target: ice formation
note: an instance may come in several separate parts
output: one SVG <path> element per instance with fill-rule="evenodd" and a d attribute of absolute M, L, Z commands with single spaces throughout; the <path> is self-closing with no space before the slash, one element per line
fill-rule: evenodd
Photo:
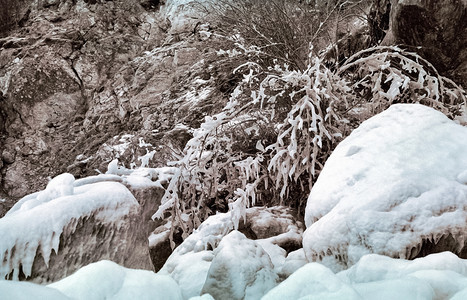
<path fill-rule="evenodd" d="M 53 179 L 44 191 L 26 196 L 15 205 L 0 221 L 0 231 L 2 235 L 0 242 L 0 278 L 10 277 L 17 280 L 21 270 L 26 277 L 30 276 L 35 257 L 37 252 L 41 254 L 47 267 L 52 251 L 58 253 L 61 234 L 71 235 L 75 230 L 81 218 L 92 217 L 104 224 L 115 224 L 118 228 L 121 218 L 138 210 L 139 206 L 131 192 L 122 184 L 115 182 L 100 182 L 73 187 L 74 177 L 70 174 L 62 174 Z"/>
<path fill-rule="evenodd" d="M 398 104 L 366 121 L 347 138 L 339 144 L 326 163 L 308 198 L 305 220 L 307 227 L 303 239 L 305 252 L 309 261 L 321 261 L 336 270 L 353 265 L 365 254 L 374 253 L 403 258 L 412 258 L 446 250 L 465 254 L 465 233 L 467 225 L 467 187 L 465 177 L 467 166 L 467 128 L 458 125 L 433 108 L 415 104 Z"/>

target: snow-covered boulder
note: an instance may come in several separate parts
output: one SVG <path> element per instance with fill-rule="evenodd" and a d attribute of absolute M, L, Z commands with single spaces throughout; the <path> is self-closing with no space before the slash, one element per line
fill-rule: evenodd
<path fill-rule="evenodd" d="M 217 248 L 214 253 L 214 258 L 209 269 L 207 276 L 206 281 L 202 290 L 202 294 L 208 293 L 216 299 L 258 299 L 275 286 L 277 279 L 277 275 L 274 271 L 274 267 L 269 256 L 261 246 L 257 242 L 247 239 L 244 234 L 237 231 L 233 231 L 224 237 Z"/>
<path fill-rule="evenodd" d="M 182 289 L 184 299 L 201 295 L 204 286 L 204 291 L 210 293 L 212 288 L 216 285 L 227 284 L 223 282 L 214 282 L 220 280 L 215 270 L 228 260 L 224 258 L 228 255 L 228 247 L 222 251 L 217 249 L 221 245 L 224 238 L 235 229 L 231 213 L 220 213 L 210 217 L 205 221 L 188 237 L 173 252 L 164 265 L 159 274 L 172 276 Z M 272 273 L 279 275 L 286 260 L 287 252 L 294 250 L 301 243 L 302 227 L 301 222 L 296 221 L 292 211 L 285 207 L 274 207 L 270 208 L 254 207 L 246 210 L 246 222 L 240 221 L 238 231 L 225 242 L 230 245 L 236 244 L 228 241 L 236 237 L 244 244 L 252 247 L 262 254 L 260 263 L 253 264 L 247 247 L 237 247 L 235 259 L 232 266 L 261 266 L 266 270 L 272 269 Z M 238 272 L 237 276 L 251 277 L 251 272 L 246 269 Z M 160 232 L 149 239 L 160 240 L 164 233 Z M 217 261 L 216 266 L 212 267 L 213 261 Z M 240 286 L 246 282 L 238 282 Z M 240 233 L 244 238 L 239 238 Z M 206 282 L 209 277 L 209 284 Z M 270 230 L 266 230 L 269 226 Z"/>
<path fill-rule="evenodd" d="M 48 282 L 61 279 L 87 264 L 104 259 L 112 260 L 128 267 L 147 269 L 153 269 L 149 257 L 146 228 L 141 220 L 140 207 L 131 192 L 121 183 L 103 181 L 75 186 L 74 177 L 70 174 L 62 174 L 52 180 L 44 191 L 32 194 L 21 199 L 0 221 L 0 278 L 23 279 L 28 278 L 36 282 Z"/>
<path fill-rule="evenodd" d="M 266 294 L 262 299 L 267 300 L 300 299 L 377 299 L 381 300 L 406 299 L 460 299 L 467 294 L 467 260 L 459 258 L 450 252 L 442 252 L 413 260 L 395 259 L 385 256 L 374 254 L 364 255 L 360 261 L 349 269 L 336 274 L 323 265 L 316 263 L 310 263 L 302 267 L 288 278 Z"/>
<path fill-rule="evenodd" d="M 466 258 L 465 235 L 467 228 L 467 128 L 458 125 L 433 108 L 415 104 L 398 104 L 364 122 L 350 136 L 340 143 L 327 161 L 309 196 L 305 216 L 306 230 L 303 237 L 304 250 L 309 261 L 320 261 L 335 269 L 345 268 L 354 264 L 365 254 L 376 253 L 398 258 L 413 258 L 447 250 Z"/>

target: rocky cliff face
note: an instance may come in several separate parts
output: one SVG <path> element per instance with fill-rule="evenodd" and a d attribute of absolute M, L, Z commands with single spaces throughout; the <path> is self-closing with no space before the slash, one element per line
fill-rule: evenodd
<path fill-rule="evenodd" d="M 27 21 L 0 41 L 0 169 L 0 197 L 16 200 L 31 191 L 44 188 L 48 177 L 67 171 L 78 177 L 95 173 L 95 168 L 104 171 L 108 162 L 117 157 L 128 166 L 147 151 L 157 148 L 159 153 L 153 161 L 164 164 L 178 148 L 182 148 L 189 135 L 189 127 L 196 126 L 205 114 L 215 106 L 208 96 L 215 92 L 209 85 L 209 78 L 202 79 L 192 74 L 202 73 L 206 62 L 199 58 L 211 50 L 201 43 L 210 36 L 203 36 L 194 29 L 196 24 L 189 21 L 171 24 L 171 14 L 176 10 L 182 11 L 184 7 L 174 7 L 170 2 L 161 10 L 159 1 L 36 1 L 29 6 L 30 12 Z M 126 144 L 122 147 L 122 136 Z M 195 102 L 186 101 L 195 98 Z"/>

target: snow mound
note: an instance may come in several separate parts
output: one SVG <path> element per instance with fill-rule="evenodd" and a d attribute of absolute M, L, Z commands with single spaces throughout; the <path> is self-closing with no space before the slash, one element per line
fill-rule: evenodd
<path fill-rule="evenodd" d="M 181 288 L 184 299 L 188 299 L 191 297 L 199 296 L 206 280 L 209 269 L 214 256 L 213 251 L 218 245 L 224 236 L 226 236 L 233 228 L 233 223 L 229 213 L 215 215 L 210 217 L 201 224 L 200 227 L 184 240 L 182 244 L 175 249 L 166 262 L 158 274 L 170 275 L 178 283 Z"/>
<path fill-rule="evenodd" d="M 8 281 L 0 280 L 0 299 L 7 299 L 23 300 L 38 299 L 56 300 L 74 299 L 98 300 L 105 299 L 113 300 L 140 299 L 181 300 L 182 298 L 180 289 L 176 283 L 171 277 L 158 275 L 150 271 L 125 268 L 111 261 L 103 260 L 83 267 L 73 274 L 55 283 L 45 286 L 26 282 Z"/>
<path fill-rule="evenodd" d="M 63 300 L 71 299 L 55 289 L 36 284 L 25 282 L 12 281 L 0 280 L 0 294 L 2 299 L 28 300 L 32 299 Z"/>
<path fill-rule="evenodd" d="M 125 268 L 113 262 L 104 260 L 94 263 L 82 268 L 75 273 L 55 283 L 48 285 L 49 288 L 55 289 L 67 296 L 74 299 L 100 300 L 101 299 L 146 299 L 175 300 L 182 299 L 181 291 L 176 282 L 169 276 L 158 275 L 151 271 L 131 269 Z"/>
<path fill-rule="evenodd" d="M 10 215 L 17 211 L 23 211 L 31 209 L 41 204 L 60 197 L 72 195 L 73 193 L 75 179 L 73 175 L 68 173 L 64 173 L 57 176 L 51 180 L 43 191 L 33 194 L 33 197 L 26 197 L 21 200 L 14 206 L 8 211 L 6 215 Z"/>
<path fill-rule="evenodd" d="M 0 278 L 10 277 L 17 280 L 21 269 L 26 278 L 30 276 L 36 253 L 41 253 L 47 268 L 52 250 L 58 253 L 61 233 L 69 235 L 75 231 L 80 219 L 92 217 L 103 224 L 114 224 L 118 227 L 119 221 L 125 216 L 138 210 L 139 206 L 132 194 L 126 187 L 119 183 L 113 182 L 102 182 L 84 185 L 73 188 L 74 177 L 69 174 L 62 174 L 53 179 L 44 191 L 27 196 L 18 202 L 0 221 L 0 231 L 2 235 L 0 242 Z"/>
<path fill-rule="evenodd" d="M 272 263 L 269 256 L 261 246 L 255 241 L 247 239 L 245 235 L 237 231 L 233 231 L 223 238 L 218 247 L 214 252 L 214 256 L 202 292 L 210 294 L 216 299 L 258 299 L 276 285 L 277 277 Z"/>
<path fill-rule="evenodd" d="M 366 255 L 356 264 L 349 269 L 335 274 L 325 266 L 317 263 L 309 263 L 301 268 L 280 284 L 266 294 L 262 299 L 266 300 L 301 299 L 377 299 L 381 300 L 406 299 L 465 299 L 461 297 L 466 295 L 467 277 L 467 260 L 461 259 L 450 252 L 443 252 L 416 259 L 412 261 L 401 259 L 397 259 L 375 254 Z"/>
<path fill-rule="evenodd" d="M 360 299 L 359 296 L 355 290 L 336 276 L 329 268 L 317 263 L 309 263 L 296 271 L 291 276 L 269 292 L 261 299 L 269 300 L 299 299 L 308 295 L 313 296 L 314 299 L 327 299 L 331 298 L 336 299 Z"/>
<path fill-rule="evenodd" d="M 465 255 L 465 232 L 467 228 L 467 186 L 465 182 L 467 167 L 467 128 L 457 125 L 435 109 L 415 104 L 398 104 L 366 121 L 347 138 L 338 145 L 326 163 L 308 198 L 305 221 L 307 227 L 303 240 L 305 253 L 309 261 L 321 261 L 336 270 L 353 265 L 365 254 L 375 253 L 402 258 L 412 258 L 446 250 Z"/>

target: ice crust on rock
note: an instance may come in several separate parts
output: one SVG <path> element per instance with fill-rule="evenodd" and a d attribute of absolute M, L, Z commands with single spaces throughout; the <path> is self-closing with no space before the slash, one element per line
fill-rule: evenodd
<path fill-rule="evenodd" d="M 62 174 L 53 179 L 44 191 L 26 196 L 15 205 L 0 221 L 0 231 L 2 235 L 0 242 L 0 278 L 4 278 L 12 272 L 12 279 L 18 279 L 20 267 L 26 277 L 30 276 L 37 250 L 41 254 L 47 266 L 52 251 L 58 252 L 60 237 L 65 231 L 68 235 L 74 232 L 80 218 L 93 216 L 96 220 L 104 224 L 114 224 L 118 227 L 119 220 L 125 216 L 138 210 L 139 206 L 136 200 L 129 190 L 121 184 L 116 182 L 101 182 L 73 187 L 74 177 L 70 174 Z"/>
<path fill-rule="evenodd" d="M 365 254 L 374 253 L 403 258 L 414 258 L 420 253 L 423 243 L 430 242 L 436 245 L 441 238 L 452 237 L 454 242 L 449 250 L 460 253 L 465 244 L 467 188 L 464 182 L 467 165 L 467 128 L 458 125 L 436 110 L 417 104 L 397 104 L 364 122 L 348 137 L 338 145 L 326 163 L 308 198 L 305 219 L 307 229 L 304 234 L 304 250 L 309 261 L 320 261 L 337 270 L 353 265 Z"/>

